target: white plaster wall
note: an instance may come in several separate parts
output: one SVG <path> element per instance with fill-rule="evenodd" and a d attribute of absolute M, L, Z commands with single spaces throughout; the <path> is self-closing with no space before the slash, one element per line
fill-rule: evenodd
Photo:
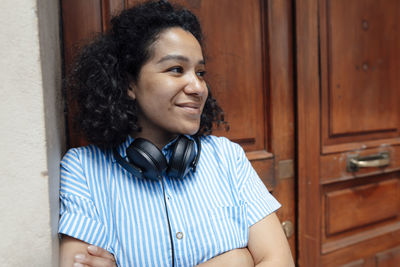
<path fill-rule="evenodd" d="M 59 161 L 64 150 L 64 134 L 60 82 L 59 5 L 57 0 L 0 0 L 0 173 L 0 266 L 57 266 L 58 256 L 57 222 L 58 218 L 58 205 Z"/>

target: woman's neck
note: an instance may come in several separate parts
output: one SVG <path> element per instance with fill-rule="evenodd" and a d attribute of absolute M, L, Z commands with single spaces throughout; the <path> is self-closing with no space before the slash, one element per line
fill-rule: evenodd
<path fill-rule="evenodd" d="M 142 131 L 133 133 L 131 136 L 135 138 L 143 138 L 151 142 L 161 150 L 166 145 L 179 135 L 178 134 L 174 134 L 158 133 L 153 131 L 149 132 L 143 129 Z"/>

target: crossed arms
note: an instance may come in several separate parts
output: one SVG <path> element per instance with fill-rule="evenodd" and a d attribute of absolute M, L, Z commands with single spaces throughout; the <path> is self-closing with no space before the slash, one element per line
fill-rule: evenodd
<path fill-rule="evenodd" d="M 272 213 L 250 227 L 249 232 L 249 239 L 247 248 L 238 249 L 232 250 L 217 256 L 204 263 L 200 264 L 199 267 L 230 266 L 238 266 L 242 267 L 246 266 L 269 267 L 267 266 L 282 267 L 290 267 L 294 266 L 293 260 L 288 243 L 276 214 Z M 72 237 L 64 236 L 61 242 L 60 253 L 60 267 L 115 267 L 116 264 L 113 256 L 106 251 L 98 247 L 90 246 L 86 243 Z"/>

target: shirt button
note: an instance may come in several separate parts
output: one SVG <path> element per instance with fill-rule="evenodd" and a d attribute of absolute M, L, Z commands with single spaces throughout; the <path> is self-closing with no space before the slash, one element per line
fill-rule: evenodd
<path fill-rule="evenodd" d="M 184 236 L 182 232 L 177 232 L 176 235 L 177 239 L 181 240 L 183 237 Z"/>

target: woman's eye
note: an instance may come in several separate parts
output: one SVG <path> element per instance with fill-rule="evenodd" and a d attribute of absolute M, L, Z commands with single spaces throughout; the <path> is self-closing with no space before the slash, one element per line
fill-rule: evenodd
<path fill-rule="evenodd" d="M 183 73 L 183 68 L 179 66 L 175 66 L 177 67 L 173 67 L 167 70 L 170 72 L 177 73 Z"/>
<path fill-rule="evenodd" d="M 204 77 L 206 73 L 206 71 L 199 71 L 195 73 L 198 75 L 196 76 L 203 77 Z"/>

